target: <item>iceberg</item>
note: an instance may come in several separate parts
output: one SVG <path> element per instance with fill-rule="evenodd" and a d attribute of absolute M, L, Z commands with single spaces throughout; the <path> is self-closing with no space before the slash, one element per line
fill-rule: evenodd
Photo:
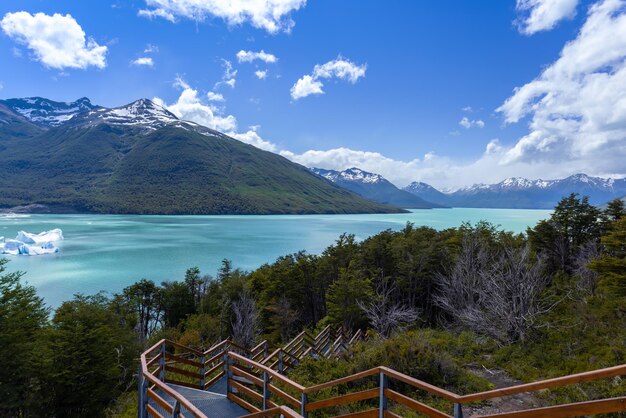
<path fill-rule="evenodd" d="M 27 244 L 43 244 L 51 242 L 63 240 L 62 230 L 57 228 L 49 231 L 42 232 L 38 234 L 29 233 L 24 231 L 19 231 L 15 240 L 20 241 Z"/>
<path fill-rule="evenodd" d="M 23 231 L 19 231 L 15 240 L 4 240 L 4 236 L 0 240 L 0 254 L 15 255 L 39 255 L 57 253 L 60 249 L 54 245 L 52 241 L 58 241 L 63 240 L 62 229 L 54 229 L 52 230 L 43 232 L 39 234 L 34 234 Z"/>

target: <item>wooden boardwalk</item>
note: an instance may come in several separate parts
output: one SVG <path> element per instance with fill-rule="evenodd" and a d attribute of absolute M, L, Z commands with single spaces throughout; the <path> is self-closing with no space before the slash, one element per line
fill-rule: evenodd
<path fill-rule="evenodd" d="M 340 330 L 333 332 L 328 327 L 315 337 L 302 332 L 288 344 L 271 352 L 266 341 L 247 351 L 228 339 L 205 351 L 183 346 L 172 341 L 162 340 L 141 355 L 139 399 L 139 418 L 155 417 L 232 418 L 236 417 L 255 418 L 268 417 L 305 418 L 311 413 L 322 411 L 327 416 L 358 418 L 399 418 L 397 406 L 428 417 L 445 418 L 463 418 L 463 407 L 477 402 L 529 393 L 626 375 L 626 364 L 613 367 L 477 393 L 460 395 L 432 385 L 386 367 L 378 367 L 318 385 L 305 387 L 289 379 L 284 373 L 295 366 L 305 357 L 337 357 L 352 344 L 362 338 L 362 333 L 348 334 Z M 481 418 L 549 418 L 590 416 L 607 413 L 626 412 L 626 393 L 609 399 L 592 399 L 588 401 L 472 417 Z M 416 391 L 422 391 L 439 398 L 449 405 L 446 411 L 436 409 L 414 398 Z M 340 395 L 324 398 L 319 396 L 325 389 L 341 386 Z M 345 415 L 346 405 L 360 402 L 364 411 Z"/>

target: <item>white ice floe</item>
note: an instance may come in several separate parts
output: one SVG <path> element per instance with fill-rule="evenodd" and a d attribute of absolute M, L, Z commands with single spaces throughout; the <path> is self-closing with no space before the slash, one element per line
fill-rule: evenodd
<path fill-rule="evenodd" d="M 4 241 L 4 237 L 0 238 L 0 254 L 13 255 L 39 255 L 56 253 L 60 250 L 52 242 L 63 240 L 62 229 L 54 229 L 52 230 L 43 232 L 39 234 L 34 234 L 23 231 L 18 232 L 17 239 Z"/>

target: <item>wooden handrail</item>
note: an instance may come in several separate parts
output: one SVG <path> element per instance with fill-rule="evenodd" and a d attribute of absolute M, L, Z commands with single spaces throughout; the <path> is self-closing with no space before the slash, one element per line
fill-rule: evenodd
<path fill-rule="evenodd" d="M 617 366 L 555 378 L 504 388 L 466 395 L 458 397 L 461 403 L 468 403 L 476 401 L 484 400 L 527 392 L 531 392 L 546 389 L 564 386 L 568 385 L 596 380 L 604 378 L 626 375 L 626 364 Z"/>
<path fill-rule="evenodd" d="M 232 358 L 255 368 L 263 371 L 269 374 L 270 376 L 301 393 L 305 390 L 305 387 L 297 383 L 266 366 L 259 363 L 253 361 L 245 357 L 233 352 L 229 352 L 228 355 Z"/>
<path fill-rule="evenodd" d="M 523 393 L 555 388 L 612 377 L 626 375 L 626 364 L 622 365 L 503 388 L 463 395 L 459 395 L 383 366 L 370 369 L 337 379 L 308 387 L 304 387 L 278 372 L 266 363 L 282 352 L 288 358 L 299 359 L 316 349 L 311 345 L 304 351 L 306 331 L 304 331 L 283 348 L 278 348 L 266 358 L 259 362 L 233 351 L 226 351 L 229 347 L 241 348 L 246 354 L 267 346 L 266 340 L 251 350 L 246 350 L 228 340 L 222 341 L 203 353 L 199 351 L 168 340 L 162 340 L 141 354 L 141 368 L 144 380 L 154 385 L 147 395 L 158 404 L 165 402 L 157 393 L 157 389 L 174 399 L 196 418 L 208 418 L 189 401 L 162 381 L 163 374 L 159 377 L 149 372 L 149 367 L 161 360 L 160 367 L 155 370 L 167 371 L 191 377 L 204 379 L 208 375 L 218 370 L 224 363 L 214 364 L 203 374 L 171 366 L 177 362 L 203 370 L 206 365 L 222 356 L 235 360 L 235 364 L 228 364 L 226 370 L 246 378 L 250 384 L 265 387 L 265 393 L 274 393 L 281 400 L 307 411 L 335 407 L 343 404 L 381 397 L 381 407 L 385 398 L 429 417 L 449 418 L 449 415 L 397 391 L 389 389 L 386 382 L 390 379 L 398 381 L 453 403 L 458 407 L 464 404 Z M 554 418 L 626 411 L 626 396 L 613 398 L 587 401 L 520 411 L 479 416 L 479 418 Z M 267 409 L 263 411 L 233 393 L 228 393 L 228 398 L 251 411 L 259 411 L 244 416 L 248 418 L 280 415 L 290 418 L 303 418 L 286 406 L 281 406 L 246 387 L 243 383 L 230 379 L 228 384 L 257 401 L 262 401 Z M 307 401 L 307 394 L 380 374 L 380 384 L 376 387 L 311 402 Z M 330 339 L 331 329 L 327 327 L 315 337 L 318 342 L 326 340 L 331 346 L 328 352 L 333 352 L 349 338 L 340 329 L 333 344 Z M 202 357 L 201 362 L 165 352 L 156 353 L 148 362 L 145 357 L 158 349 L 163 350 L 168 345 Z M 301 395 L 302 401 L 273 385 L 269 381 L 278 381 Z M 349 345 L 357 338 L 363 338 L 358 330 L 349 340 Z M 354 415 L 363 416 L 373 415 L 377 410 L 370 410 Z M 208 361 L 203 356 L 221 350 Z M 386 411 L 383 416 L 394 417 L 399 415 Z M 242 369 L 253 371 L 256 375 L 251 374 Z M 293 353 L 284 350 L 289 347 Z M 173 359 L 173 363 L 163 363 Z M 194 387 L 199 385 L 186 383 Z M 263 378 L 255 377 L 264 374 Z"/>

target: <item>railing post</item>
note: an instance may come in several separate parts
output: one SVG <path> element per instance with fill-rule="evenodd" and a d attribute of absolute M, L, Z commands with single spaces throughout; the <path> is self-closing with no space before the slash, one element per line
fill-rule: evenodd
<path fill-rule="evenodd" d="M 200 385 L 203 391 L 205 388 L 204 389 L 205 381 L 205 355 L 202 355 L 200 359 L 202 364 L 200 371 L 201 376 L 200 381 Z"/>
<path fill-rule="evenodd" d="M 142 367 L 140 363 L 138 373 L 138 418 L 144 418 L 143 399 L 143 380 L 144 380 Z"/>
<path fill-rule="evenodd" d="M 141 417 L 142 418 L 146 418 L 147 416 L 148 395 L 147 393 L 149 385 L 148 381 L 142 374 L 142 386 L 140 391 L 141 395 L 142 404 L 140 409 Z"/>
<path fill-rule="evenodd" d="M 159 360 L 160 370 L 159 375 L 159 379 L 164 382 L 165 376 L 165 343 L 162 343 L 160 350 L 160 354 L 161 356 Z"/>
<path fill-rule="evenodd" d="M 180 414 L 180 402 L 177 400 L 176 399 L 173 407 L 172 418 L 179 418 Z"/>
<path fill-rule="evenodd" d="M 279 356 L 278 368 L 278 372 L 281 374 L 283 374 L 284 367 L 283 362 L 283 353 L 282 349 L 281 349 L 278 354 Z"/>
<path fill-rule="evenodd" d="M 385 412 L 388 408 L 387 398 L 385 394 L 385 390 L 388 386 L 388 381 L 387 377 L 384 372 L 380 371 L 380 380 L 379 387 L 380 391 L 379 396 L 379 418 L 384 418 Z"/>
<path fill-rule="evenodd" d="M 307 418 L 308 416 L 308 414 L 306 410 L 306 406 L 308 402 L 308 397 L 306 393 L 302 393 L 301 398 L 301 410 L 300 414 L 303 418 Z"/>
<path fill-rule="evenodd" d="M 455 403 L 454 406 L 454 418 L 463 418 L 463 413 L 462 404 L 459 403 Z"/>
<path fill-rule="evenodd" d="M 269 384 L 269 376 L 268 374 L 265 370 L 263 373 L 263 395 L 262 410 L 264 410 L 268 409 L 268 402 L 270 397 Z"/>
<path fill-rule="evenodd" d="M 230 382 L 232 376 L 232 372 L 230 369 L 230 365 L 232 364 L 232 360 L 231 360 L 229 355 L 225 353 L 224 358 L 224 366 L 226 381 L 226 392 L 227 396 L 231 391 Z"/>

